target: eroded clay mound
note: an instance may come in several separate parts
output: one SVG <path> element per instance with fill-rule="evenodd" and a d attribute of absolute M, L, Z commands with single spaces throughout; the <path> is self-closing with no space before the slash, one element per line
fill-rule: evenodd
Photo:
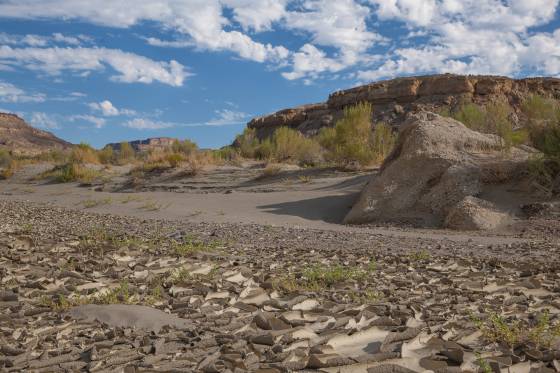
<path fill-rule="evenodd" d="M 451 228 L 463 229 L 467 226 L 471 229 L 481 229 L 494 228 L 506 220 L 501 211 L 477 200 L 481 207 L 464 213 L 465 197 L 472 196 L 480 196 L 486 185 L 508 182 L 523 169 L 530 151 L 516 148 L 505 156 L 497 136 L 479 133 L 471 130 L 458 121 L 427 112 L 422 112 L 410 116 L 405 123 L 395 150 L 383 166 L 380 174 L 373 177 L 350 212 L 345 219 L 346 223 L 392 222 L 412 224 L 418 226 L 441 227 L 447 225 Z M 493 222 L 484 222 L 489 216 Z M 470 223 L 464 222 L 468 214 Z M 459 223 L 459 217 L 463 222 Z"/>

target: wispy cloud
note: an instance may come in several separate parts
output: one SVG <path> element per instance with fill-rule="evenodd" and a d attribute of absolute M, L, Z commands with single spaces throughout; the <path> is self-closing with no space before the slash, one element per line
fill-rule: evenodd
<path fill-rule="evenodd" d="M 94 110 L 100 112 L 105 116 L 131 116 L 136 115 L 136 111 L 129 109 L 119 109 L 114 106 L 111 101 L 107 100 L 98 103 L 94 102 L 87 105 Z"/>
<path fill-rule="evenodd" d="M 0 102 L 9 103 L 19 103 L 40 102 L 44 102 L 46 99 L 46 95 L 41 93 L 34 94 L 30 94 L 10 83 L 0 81 Z"/>

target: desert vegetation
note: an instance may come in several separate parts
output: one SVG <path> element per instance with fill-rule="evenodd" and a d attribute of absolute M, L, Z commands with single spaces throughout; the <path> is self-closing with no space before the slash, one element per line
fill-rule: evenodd
<path fill-rule="evenodd" d="M 272 162 L 281 162 L 294 163 L 302 165 L 333 165 L 345 167 L 352 165 L 362 167 L 381 163 L 394 147 L 396 137 L 390 126 L 384 123 L 377 123 L 372 127 L 373 107 L 368 103 L 360 103 L 345 109 L 343 117 L 332 127 L 323 128 L 317 136 L 309 138 L 302 135 L 299 131 L 286 127 L 279 127 L 270 138 L 259 140 L 254 129 L 248 127 L 236 140 L 240 155 L 245 158 L 249 158 L 265 160 Z"/>
<path fill-rule="evenodd" d="M 450 116 L 474 130 L 484 133 L 494 134 L 498 136 L 499 144 L 506 153 L 514 146 L 524 144 L 532 146 L 542 153 L 533 157 L 529 163 L 529 170 L 535 180 L 535 184 L 548 194 L 552 194 L 556 179 L 560 173 L 560 105 L 558 100 L 538 95 L 529 95 L 521 106 L 520 122 L 516 129 L 511 119 L 512 113 L 511 108 L 506 102 L 492 102 L 484 106 L 477 105 L 473 103 L 467 103 L 460 105 L 454 112 L 444 108 L 440 113 L 445 116 Z"/>

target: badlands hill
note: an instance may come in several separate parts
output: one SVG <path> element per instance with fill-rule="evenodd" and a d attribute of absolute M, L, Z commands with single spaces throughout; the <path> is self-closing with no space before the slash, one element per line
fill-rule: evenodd
<path fill-rule="evenodd" d="M 527 95 L 536 94 L 560 98 L 560 78 L 529 78 L 517 80 L 505 77 L 491 76 L 466 76 L 445 74 L 439 75 L 401 78 L 373 83 L 332 93 L 324 103 L 313 104 L 282 110 L 272 114 L 255 118 L 248 123 L 248 127 L 256 129 L 258 138 L 268 137 L 277 127 L 288 126 L 298 130 L 307 135 L 314 135 L 321 127 L 333 125 L 342 116 L 344 107 L 364 101 L 372 103 L 374 110 L 375 121 L 382 121 L 397 126 L 405 121 L 407 113 L 421 110 L 436 112 L 447 108 L 452 109 L 466 102 L 472 102 L 482 105 L 489 101 L 504 100 L 510 104 L 515 114 L 513 121 L 522 120 L 520 106 Z"/>
<path fill-rule="evenodd" d="M 49 132 L 37 129 L 32 127 L 21 118 L 14 114 L 0 113 L 0 148 L 11 152 L 15 154 L 26 155 L 32 155 L 55 149 L 65 149 L 71 147 L 72 145 Z"/>

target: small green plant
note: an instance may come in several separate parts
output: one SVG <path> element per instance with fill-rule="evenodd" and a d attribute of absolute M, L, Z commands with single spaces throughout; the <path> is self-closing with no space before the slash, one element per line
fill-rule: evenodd
<path fill-rule="evenodd" d="M 360 292 L 353 291 L 349 293 L 349 296 L 352 301 L 356 303 L 363 304 L 369 304 L 377 302 L 383 297 L 383 294 L 374 290 L 368 289 L 364 290 L 366 291 Z"/>
<path fill-rule="evenodd" d="M 101 304 L 128 304 L 132 303 L 132 296 L 130 292 L 129 283 L 125 280 L 120 282 L 118 287 L 111 289 L 107 290 L 103 290 L 99 292 L 92 295 L 91 298 L 92 303 Z"/>
<path fill-rule="evenodd" d="M 530 342 L 538 348 L 549 348 L 554 338 L 560 337 L 560 320 L 552 324 L 549 312 L 546 310 L 536 318 L 536 323 L 532 325 L 513 319 L 508 319 L 496 313 L 492 312 L 484 321 L 476 316 L 471 315 L 471 319 L 477 328 L 481 331 L 484 338 L 491 342 L 502 343 L 513 349 L 517 345 Z"/>
<path fill-rule="evenodd" d="M 214 241 L 207 243 L 190 236 L 186 236 L 181 242 L 176 241 L 172 241 L 171 245 L 171 249 L 176 255 L 183 256 L 188 256 L 200 252 L 211 252 L 216 250 L 222 243 L 218 241 Z"/>
<path fill-rule="evenodd" d="M 306 175 L 300 175 L 299 177 L 298 175 L 298 180 L 302 183 L 307 183 L 311 182 L 311 177 Z"/>
<path fill-rule="evenodd" d="M 477 360 L 477 364 L 478 364 L 482 372 L 483 373 L 493 373 L 493 369 L 492 368 L 486 359 L 482 358 L 482 357 L 478 351 L 475 355 Z"/>
<path fill-rule="evenodd" d="M 195 153 L 198 149 L 198 147 L 196 143 L 188 139 L 186 139 L 182 141 L 177 140 L 172 144 L 171 148 L 174 153 L 179 153 L 184 155 L 189 156 Z"/>
<path fill-rule="evenodd" d="M 87 209 L 96 207 L 104 205 L 111 204 L 112 202 L 111 196 L 106 198 L 100 199 L 90 199 L 82 201 L 81 204 Z"/>
<path fill-rule="evenodd" d="M 360 282 L 365 280 L 377 267 L 370 262 L 365 270 L 359 267 L 353 268 L 347 266 L 337 265 L 315 265 L 304 268 L 299 277 L 292 276 L 286 276 L 277 281 L 275 285 L 278 289 L 282 289 L 291 292 L 303 290 L 319 291 L 333 286 L 337 284 L 349 281 L 353 281 Z"/>
<path fill-rule="evenodd" d="M 147 211 L 158 211 L 164 209 L 166 209 L 171 206 L 171 203 L 166 204 L 155 202 L 157 201 L 146 201 L 144 204 L 139 207 L 139 209 Z"/>
<path fill-rule="evenodd" d="M 410 253 L 409 256 L 408 256 L 411 261 L 421 261 L 430 259 L 430 255 L 428 251 L 426 250 L 418 250 L 420 251 L 415 251 Z"/>

